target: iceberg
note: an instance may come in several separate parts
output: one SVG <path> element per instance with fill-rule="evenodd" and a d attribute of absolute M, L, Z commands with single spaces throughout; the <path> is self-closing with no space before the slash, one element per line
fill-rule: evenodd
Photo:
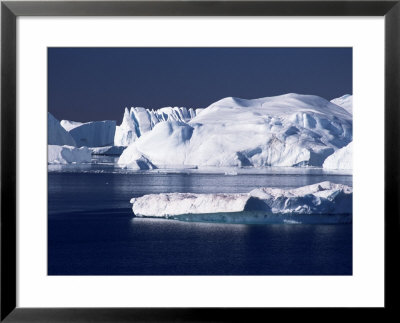
<path fill-rule="evenodd" d="M 273 214 L 308 215 L 338 215 L 343 214 L 347 215 L 352 214 L 352 187 L 342 184 L 337 184 L 327 181 L 292 189 L 268 188 L 258 188 L 253 190 L 248 194 L 262 200 L 270 207 Z"/>
<path fill-rule="evenodd" d="M 86 147 L 78 148 L 71 146 L 48 145 L 48 164 L 61 164 L 78 163 L 91 163 L 91 151 Z"/>
<path fill-rule="evenodd" d="M 51 145 L 63 145 L 76 146 L 75 140 L 73 138 L 61 125 L 59 121 L 50 113 L 48 111 L 48 144 Z"/>
<path fill-rule="evenodd" d="M 318 96 L 293 94 L 288 94 L 280 96 L 249 100 L 229 97 L 216 102 L 203 110 L 187 123 L 178 120 L 161 122 L 154 125 L 151 130 L 140 135 L 122 154 L 118 162 L 122 167 L 129 167 L 130 162 L 129 155 L 130 149 L 134 150 L 145 157 L 157 167 L 164 167 L 170 165 L 188 165 L 201 166 L 232 167 L 297 166 L 321 166 L 326 158 L 352 141 L 352 115 L 342 108 Z"/>
<path fill-rule="evenodd" d="M 347 94 L 337 98 L 336 98 L 330 101 L 330 102 L 335 104 L 343 108 L 351 114 L 352 114 L 353 96 L 348 94 Z"/>
<path fill-rule="evenodd" d="M 351 222 L 352 208 L 352 187 L 341 184 L 337 184 L 328 181 L 293 189 L 265 188 L 257 188 L 248 193 L 240 194 L 201 194 L 185 193 L 151 194 L 131 199 L 133 213 L 137 217 L 154 217 L 187 221 L 242 223 L 334 223 Z"/>
<path fill-rule="evenodd" d="M 344 147 L 338 150 L 333 154 L 331 155 L 324 161 L 323 166 L 324 169 L 350 170 L 352 169 L 352 164 L 353 144 L 351 141 L 351 143 Z"/>
<path fill-rule="evenodd" d="M 147 109 L 140 107 L 132 107 L 131 109 L 125 108 L 123 119 L 121 125 L 116 127 L 114 142 L 114 145 L 119 146 L 128 146 L 143 134 L 152 130 L 156 124 L 166 121 L 178 121 L 187 123 L 198 114 L 198 109 L 188 109 L 184 107 L 165 107 L 157 110 Z"/>
<path fill-rule="evenodd" d="M 114 142 L 114 138 L 116 127 L 116 122 L 111 120 L 101 121 L 95 121 L 84 123 L 77 122 L 65 120 L 61 120 L 61 125 L 74 139 L 78 147 L 86 146 L 91 147 L 95 147 L 112 146 Z"/>
<path fill-rule="evenodd" d="M 67 120 L 61 120 L 61 126 L 67 131 L 69 131 L 83 124 L 82 122 L 79 122 Z"/>
<path fill-rule="evenodd" d="M 138 151 L 134 145 L 131 145 L 124 150 L 124 152 L 119 159 L 118 162 L 121 165 L 125 165 L 122 167 L 136 170 L 147 170 L 156 169 L 157 167 L 145 156 Z"/>
<path fill-rule="evenodd" d="M 177 215 L 186 214 L 218 213 L 225 212 L 238 212 L 251 210 L 255 211 L 259 210 L 268 212 L 268 206 L 257 198 L 252 197 L 248 194 L 202 194 L 180 193 L 170 193 L 168 194 L 151 194 L 136 198 L 131 199 L 132 207 L 134 214 L 141 217 L 149 216 L 152 217 L 172 217 Z"/>
<path fill-rule="evenodd" d="M 120 156 L 126 147 L 122 146 L 107 146 L 103 147 L 90 147 L 89 150 L 91 151 L 92 155 L 101 155 L 116 156 Z"/>

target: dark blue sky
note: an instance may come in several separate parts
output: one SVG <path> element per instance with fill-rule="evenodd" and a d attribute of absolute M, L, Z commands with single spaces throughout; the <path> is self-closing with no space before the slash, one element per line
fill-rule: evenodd
<path fill-rule="evenodd" d="M 107 119 L 121 121 L 124 107 L 139 106 L 150 108 L 158 108 L 166 106 L 205 107 L 224 97 L 231 96 L 249 99 L 283 94 L 288 92 L 319 95 L 329 100 L 347 93 L 352 95 L 352 48 L 347 48 L 48 48 L 48 109 L 57 118 L 78 121 L 103 120 Z"/>

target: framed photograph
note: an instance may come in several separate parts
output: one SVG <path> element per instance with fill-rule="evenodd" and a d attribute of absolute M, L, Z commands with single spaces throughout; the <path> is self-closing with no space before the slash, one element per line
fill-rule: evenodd
<path fill-rule="evenodd" d="M 44 2 L 3 1 L 1 7 L 1 161 L 1 320 L 7 322 L 49 321 L 53 322 L 202 321 L 229 321 L 277 308 L 294 311 L 306 308 L 375 308 L 377 314 L 397 308 L 393 292 L 398 286 L 398 158 L 400 4 L 396 1 L 142 1 Z"/>

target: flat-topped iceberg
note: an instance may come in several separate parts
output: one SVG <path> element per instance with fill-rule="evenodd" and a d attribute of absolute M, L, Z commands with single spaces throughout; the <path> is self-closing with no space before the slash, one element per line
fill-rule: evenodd
<path fill-rule="evenodd" d="M 63 145 L 76 146 L 75 140 L 73 138 L 61 125 L 59 121 L 51 114 L 48 111 L 48 144 L 51 145 Z"/>
<path fill-rule="evenodd" d="M 251 166 L 257 167 L 270 166 L 321 166 L 326 158 L 352 141 L 352 116 L 344 109 L 318 96 L 290 94 L 280 96 L 249 100 L 234 98 L 226 98 L 212 104 L 188 122 L 176 121 L 166 121 L 155 124 L 150 131 L 141 134 L 122 154 L 119 162 L 120 166 L 128 167 L 131 162 L 129 158 L 132 150 L 147 158 L 153 164 L 158 167 L 171 165 L 218 166 L 236 167 Z"/>
<path fill-rule="evenodd" d="M 345 185 L 332 183 L 328 181 L 293 189 L 263 188 L 255 189 L 248 193 L 238 194 L 203 194 L 183 193 L 151 194 L 131 199 L 133 214 L 138 217 L 156 217 L 190 221 L 246 223 L 279 223 L 283 222 L 298 223 L 334 223 L 351 222 L 352 208 L 352 188 Z"/>
<path fill-rule="evenodd" d="M 78 147 L 86 146 L 89 147 L 93 147 L 112 146 L 114 143 L 114 139 L 116 124 L 116 122 L 111 120 L 99 121 L 95 121 L 83 123 L 65 120 L 61 120 L 61 124 L 69 133 L 74 139 Z"/>
<path fill-rule="evenodd" d="M 188 109 L 184 107 L 166 107 L 156 110 L 148 109 L 141 107 L 132 107 L 131 109 L 125 108 L 123 119 L 121 125 L 116 127 L 114 142 L 114 145 L 119 146 L 128 146 L 143 134 L 152 130 L 156 124 L 166 121 L 173 121 L 188 122 L 198 114 L 196 109 Z"/>
<path fill-rule="evenodd" d="M 136 198 L 131 199 L 132 207 L 133 211 L 136 216 L 163 217 L 171 217 L 184 214 L 224 213 L 247 211 L 263 211 L 270 212 L 268 206 L 257 198 L 255 198 L 248 194 L 203 194 L 181 193 L 168 193 L 164 194 L 151 194 Z"/>
<path fill-rule="evenodd" d="M 86 147 L 78 148 L 71 146 L 48 145 L 48 164 L 63 164 L 78 163 L 76 164 L 83 163 L 91 163 L 91 151 Z"/>
<path fill-rule="evenodd" d="M 344 147 L 338 150 L 333 154 L 331 155 L 324 161 L 323 166 L 324 169 L 348 170 L 352 170 L 353 143 L 351 141 L 351 143 Z"/>

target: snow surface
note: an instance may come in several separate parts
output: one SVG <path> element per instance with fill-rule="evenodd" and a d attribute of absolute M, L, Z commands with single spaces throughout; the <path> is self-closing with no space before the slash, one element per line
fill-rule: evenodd
<path fill-rule="evenodd" d="M 347 111 L 352 114 L 353 96 L 348 94 L 344 95 L 342 97 L 336 98 L 330 101 L 331 102 L 343 108 Z"/>
<path fill-rule="evenodd" d="M 247 218 L 253 221 L 268 221 L 277 217 L 288 216 L 281 219 L 303 222 L 317 215 L 334 217 L 333 222 L 339 221 L 343 222 L 342 218 L 334 216 L 346 216 L 352 215 L 352 188 L 342 184 L 337 184 L 327 181 L 294 189 L 258 188 L 247 194 L 201 194 L 185 193 L 151 194 L 131 199 L 133 213 L 139 217 L 156 217 L 188 220 L 213 221 L 237 222 L 238 218 L 243 222 Z M 348 216 L 344 222 L 350 221 Z"/>
<path fill-rule="evenodd" d="M 114 142 L 114 138 L 116 126 L 116 122 L 111 120 L 101 121 L 94 121 L 85 123 L 73 122 L 75 121 L 62 120 L 61 124 L 71 135 L 74 139 L 78 147 L 86 146 L 91 147 L 95 147 L 112 146 Z"/>
<path fill-rule="evenodd" d="M 65 146 L 53 145 L 48 145 L 48 164 L 57 164 L 80 163 L 91 163 L 91 151 L 86 147 L 76 148 L 76 147 L 64 145 Z"/>
<path fill-rule="evenodd" d="M 351 143 L 344 147 L 338 150 L 333 154 L 331 155 L 324 161 L 323 166 L 324 169 L 336 169 L 351 170 L 352 168 L 353 143 L 352 141 Z"/>
<path fill-rule="evenodd" d="M 121 155 L 123 151 L 126 147 L 122 146 L 106 146 L 104 147 L 91 147 L 89 148 L 93 156 L 94 155 L 102 155 L 119 156 Z"/>
<path fill-rule="evenodd" d="M 147 109 L 140 107 L 132 107 L 131 109 L 125 108 L 122 124 L 116 127 L 116 131 L 114 141 L 114 145 L 119 146 L 127 146 L 132 143 L 143 134 L 152 130 L 156 124 L 167 120 L 172 121 L 188 122 L 189 121 L 196 116 L 199 109 L 195 110 L 191 108 L 189 109 L 182 107 L 166 107 L 156 110 Z"/>
<path fill-rule="evenodd" d="M 147 128 L 146 132 L 134 141 L 123 153 L 118 162 L 122 166 L 129 168 L 137 156 L 144 156 L 155 166 L 162 167 L 166 165 L 223 166 L 234 167 L 253 166 L 257 167 L 270 166 L 321 166 L 327 157 L 352 141 L 352 116 L 344 109 L 318 96 L 290 94 L 250 100 L 228 97 L 214 103 L 188 122 L 176 121 L 161 122 Z M 129 116 L 127 110 L 125 116 Z"/>
<path fill-rule="evenodd" d="M 59 121 L 51 114 L 48 111 L 48 144 L 51 145 L 65 145 L 76 146 L 75 140 L 72 137 L 61 125 Z"/>

